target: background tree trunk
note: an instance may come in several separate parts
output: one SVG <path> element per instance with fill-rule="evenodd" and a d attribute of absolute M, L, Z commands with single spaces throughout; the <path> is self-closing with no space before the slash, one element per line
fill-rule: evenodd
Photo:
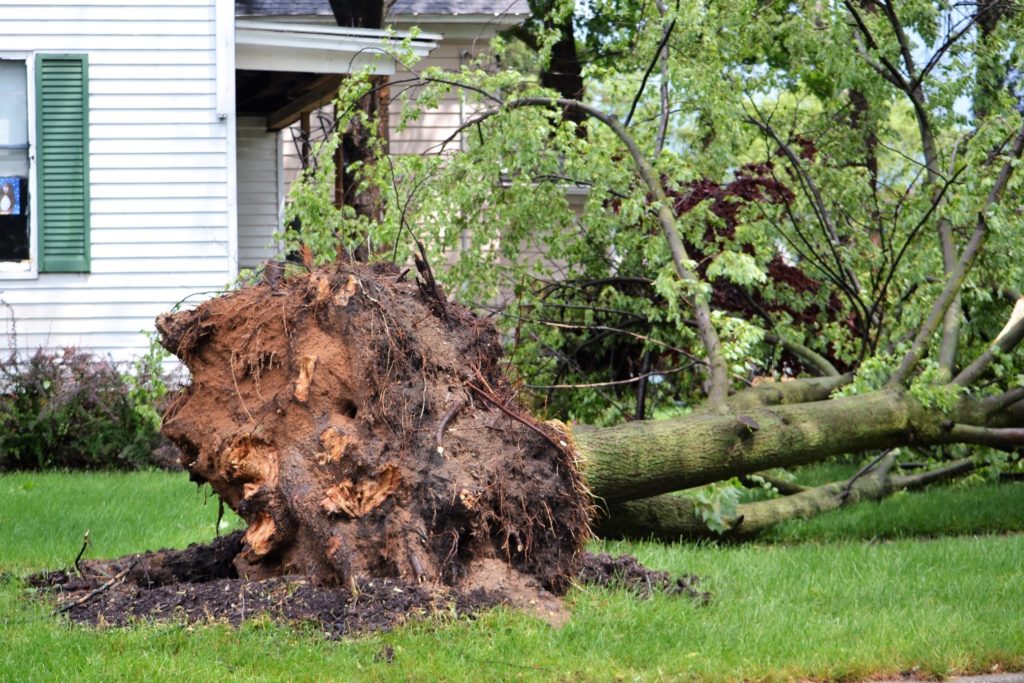
<path fill-rule="evenodd" d="M 386 76 L 373 76 L 371 80 L 372 90 L 359 101 L 359 110 L 376 130 L 372 130 L 358 117 L 343 131 L 336 171 L 338 175 L 341 194 L 337 199 L 341 204 L 353 207 L 356 213 L 376 221 L 381 219 L 383 210 L 379 188 L 361 187 L 359 169 L 371 166 L 376 162 L 377 153 L 370 141 L 375 137 L 385 142 L 382 152 L 387 155 L 388 119 L 388 93 L 384 86 L 387 80 Z M 355 2 L 332 0 L 331 5 L 337 24 L 346 27 L 379 29 L 385 25 L 386 17 L 395 0 L 359 0 Z M 371 245 L 366 244 L 357 251 L 363 261 L 368 257 Z"/>

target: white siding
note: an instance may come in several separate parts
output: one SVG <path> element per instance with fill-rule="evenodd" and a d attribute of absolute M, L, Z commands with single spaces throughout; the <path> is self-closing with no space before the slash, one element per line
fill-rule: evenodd
<path fill-rule="evenodd" d="M 264 117 L 254 118 L 239 118 L 237 128 L 238 183 L 239 214 L 238 218 L 239 242 L 239 265 L 244 268 L 253 268 L 275 255 L 272 234 L 280 228 L 282 188 L 281 151 L 281 136 L 276 132 L 267 132 Z"/>
<path fill-rule="evenodd" d="M 153 318 L 183 300 L 195 301 L 223 289 L 237 265 L 232 262 L 231 207 L 230 119 L 219 119 L 216 112 L 216 2 L 225 0 L 158 0 L 154 3 L 129 3 L 122 0 L 26 0 L 5 5 L 0 52 L 7 56 L 21 54 L 31 61 L 35 52 L 85 52 L 89 55 L 91 214 L 91 274 L 46 274 L 20 279 L 0 275 L 0 296 L 15 319 L 18 347 L 74 345 L 121 358 L 140 352 L 147 344 L 140 331 L 153 329 Z"/>

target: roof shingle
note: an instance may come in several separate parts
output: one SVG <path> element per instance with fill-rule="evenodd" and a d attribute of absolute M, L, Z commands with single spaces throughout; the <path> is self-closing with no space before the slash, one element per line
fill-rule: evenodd
<path fill-rule="evenodd" d="M 490 15 L 526 15 L 530 13 L 527 0 L 397 0 L 391 12 L 392 15 L 410 15 L 423 14 L 446 15 L 483 14 Z"/>
<path fill-rule="evenodd" d="M 530 14 L 527 0 L 437 0 L 397 0 L 391 12 L 391 16 L 424 15 L 460 15 L 473 14 L 496 15 L 526 15 Z M 236 16 L 332 16 L 329 0 L 235 0 Z"/>

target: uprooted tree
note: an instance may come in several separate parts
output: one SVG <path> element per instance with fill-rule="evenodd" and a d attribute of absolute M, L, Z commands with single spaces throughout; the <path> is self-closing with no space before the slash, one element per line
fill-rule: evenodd
<path fill-rule="evenodd" d="M 471 585 L 495 563 L 505 563 L 557 590 L 564 589 L 590 525 L 600 534 L 670 538 L 754 534 L 777 522 L 966 473 L 985 455 L 1015 453 L 1024 443 L 1024 397 L 1016 348 L 1024 335 L 1024 316 L 1011 314 L 1023 270 L 1018 254 L 1023 127 L 1012 85 L 1021 60 L 1019 11 L 995 2 L 955 8 L 922 5 L 903 17 L 891 3 L 845 3 L 703 11 L 657 6 L 658 14 L 630 24 L 639 85 L 625 117 L 524 84 L 516 75 L 463 72 L 458 79 L 481 107 L 464 129 L 466 151 L 452 157 L 396 159 L 360 169 L 386 200 L 383 221 L 307 221 L 285 240 L 318 248 L 328 265 L 287 270 L 268 266 L 258 283 L 158 322 L 164 344 L 190 367 L 193 381 L 165 417 L 165 431 L 182 447 L 191 476 L 210 485 L 249 525 L 237 565 L 249 577 L 298 572 L 345 584 L 364 574 Z M 869 464 L 847 481 L 804 490 L 770 471 L 845 454 L 867 454 Z M 701 498 L 676 492 L 735 479 L 771 486 L 780 496 L 710 513 Z M 625 389 L 635 392 L 637 417 L 649 403 L 707 400 L 668 419 L 610 422 Z M 496 327 L 448 300 L 439 279 L 466 301 L 499 307 L 519 374 L 504 366 Z M 452 75 L 425 72 L 408 83 L 427 103 L 455 82 Z M 538 413 L 568 406 L 565 417 L 591 417 L 605 427 L 536 419 L 518 405 L 519 394 L 531 398 Z M 336 256 L 338 243 L 354 251 L 369 229 L 381 262 L 369 266 Z M 590 188 L 580 219 L 568 217 L 566 185 Z M 901 451 L 934 461 L 934 466 L 907 476 L 896 465 Z M 648 103 L 642 86 L 657 65 L 670 86 Z M 296 198 L 295 211 L 316 203 L 318 176 Z M 366 91 L 355 78 L 342 91 L 341 111 Z M 449 270 L 438 257 L 458 240 L 463 248 Z M 585 398 L 574 404 L 552 398 L 568 386 Z M 603 82 L 604 102 L 614 102 L 620 79 Z M 563 113 L 588 122 L 586 137 Z M 516 258 L 527 248 L 540 246 L 536 259 Z M 396 264 L 416 260 L 415 274 Z"/>

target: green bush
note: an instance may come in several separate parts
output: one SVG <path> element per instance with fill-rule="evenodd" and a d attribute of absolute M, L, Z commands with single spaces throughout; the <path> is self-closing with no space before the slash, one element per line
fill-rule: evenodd
<path fill-rule="evenodd" d="M 159 442 L 159 413 L 156 405 L 167 389 L 161 370 L 160 357 L 155 351 L 139 359 L 131 370 L 123 369 L 112 361 L 74 348 L 66 348 L 58 351 L 39 349 L 27 359 L 14 352 L 0 364 L 0 470 L 58 468 L 92 469 L 137 467 L 149 462 L 151 452 Z"/>

